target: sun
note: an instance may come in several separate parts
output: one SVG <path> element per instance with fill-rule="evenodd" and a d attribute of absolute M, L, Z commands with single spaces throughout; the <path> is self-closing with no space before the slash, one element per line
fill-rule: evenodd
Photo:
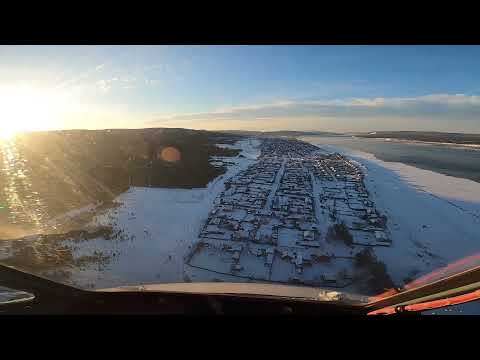
<path fill-rule="evenodd" d="M 55 99 L 47 92 L 32 88 L 24 87 L 18 88 L 5 88 L 0 90 L 0 139 L 6 140 L 11 139 L 21 132 L 40 130 L 48 128 L 55 116 Z"/>
<path fill-rule="evenodd" d="M 16 127 L 12 127 L 7 124 L 2 124 L 0 130 L 0 139 L 3 140 L 10 140 L 15 137 L 16 134 L 21 132 L 14 128 Z"/>
<path fill-rule="evenodd" d="M 40 119 L 44 117 L 43 115 L 37 114 L 33 110 L 19 109 L 14 111 L 10 111 L 5 108 L 0 109 L 0 140 L 11 140 L 20 134 L 25 132 L 40 129 L 36 125 L 35 119 Z"/>
<path fill-rule="evenodd" d="M 31 130 L 35 130 L 35 123 L 33 119 L 38 118 L 36 114 L 32 111 L 18 110 L 14 112 L 8 111 L 4 109 L 0 109 L 0 117 L 1 121 L 0 130 L 0 139 L 5 140 L 11 140 L 17 135 L 24 132 Z"/>

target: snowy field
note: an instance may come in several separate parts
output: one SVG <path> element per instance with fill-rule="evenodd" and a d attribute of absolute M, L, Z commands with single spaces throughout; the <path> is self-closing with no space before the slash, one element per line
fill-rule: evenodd
<path fill-rule="evenodd" d="M 454 261 L 480 252 L 480 183 L 465 179 L 457 178 L 417 168 L 400 163 L 381 161 L 371 154 L 343 149 L 335 146 L 317 144 L 324 149 L 341 153 L 356 161 L 364 167 L 365 183 L 372 196 L 379 211 L 387 215 L 389 228 L 391 232 L 393 245 L 389 248 L 375 248 L 378 257 L 387 264 L 388 271 L 396 283 L 401 284 L 407 278 L 417 278 L 422 275 Z"/>
<path fill-rule="evenodd" d="M 225 180 L 246 168 L 257 159 L 260 153 L 258 140 L 249 139 L 238 142 L 234 145 L 223 146 L 242 150 L 238 157 L 228 157 L 224 160 L 232 163 L 226 173 L 210 182 L 206 188 L 191 189 L 132 188 L 116 199 L 120 206 L 95 219 L 91 225 L 111 225 L 116 230 L 122 230 L 129 237 L 131 241 L 115 242 L 107 242 L 101 239 L 90 241 L 77 248 L 75 256 L 83 256 L 99 252 L 109 255 L 110 259 L 106 265 L 99 268 L 95 264 L 73 272 L 70 281 L 80 286 L 97 288 L 152 283 L 171 283 L 188 281 L 184 271 L 184 257 L 198 237 L 202 224 L 206 219 L 216 197 L 224 188 Z M 222 159 L 216 156 L 215 160 Z"/>

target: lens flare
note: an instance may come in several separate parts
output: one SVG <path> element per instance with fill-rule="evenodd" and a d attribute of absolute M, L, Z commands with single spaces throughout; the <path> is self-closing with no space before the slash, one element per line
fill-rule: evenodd
<path fill-rule="evenodd" d="M 174 147 L 165 147 L 161 152 L 161 157 L 164 161 L 171 162 L 176 162 L 181 160 L 181 154 L 179 150 Z"/>

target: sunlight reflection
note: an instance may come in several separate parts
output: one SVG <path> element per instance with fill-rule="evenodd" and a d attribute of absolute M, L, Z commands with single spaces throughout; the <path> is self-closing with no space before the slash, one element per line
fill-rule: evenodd
<path fill-rule="evenodd" d="M 27 160 L 23 159 L 13 139 L 0 141 L 3 160 L 3 173 L 4 183 L 3 194 L 5 198 L 8 215 L 8 219 L 11 224 L 28 225 L 32 225 L 37 229 L 41 229 L 44 211 L 44 205 L 38 193 L 32 190 L 33 183 L 29 180 L 29 171 L 26 165 Z"/>

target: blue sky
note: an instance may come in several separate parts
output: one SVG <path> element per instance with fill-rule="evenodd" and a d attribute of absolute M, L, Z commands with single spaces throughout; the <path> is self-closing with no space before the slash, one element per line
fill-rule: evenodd
<path fill-rule="evenodd" d="M 431 130 L 480 132 L 480 47 L 474 46 L 0 46 L 0 103 L 2 94 L 18 94 L 8 103 L 25 104 L 25 108 L 18 111 L 29 120 L 15 119 L 25 122 L 32 128 L 97 128 L 161 126 L 212 129 L 237 129 L 272 130 L 285 129 L 347 131 L 394 130 Z M 11 109 L 5 114 L 0 108 L 0 121 L 5 122 L 15 111 Z M 35 104 L 43 105 L 36 112 Z M 36 121 L 35 114 L 43 114 Z"/>

